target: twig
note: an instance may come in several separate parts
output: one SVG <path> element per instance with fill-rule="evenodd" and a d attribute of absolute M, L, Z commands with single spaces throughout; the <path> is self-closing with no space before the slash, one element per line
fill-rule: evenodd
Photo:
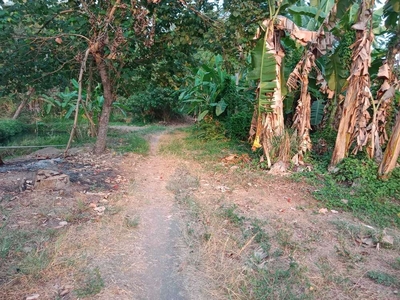
<path fill-rule="evenodd" d="M 258 233 L 255 234 L 255 235 L 251 237 L 248 241 L 240 250 L 237 255 L 240 256 L 243 251 L 249 246 L 257 235 Z"/>

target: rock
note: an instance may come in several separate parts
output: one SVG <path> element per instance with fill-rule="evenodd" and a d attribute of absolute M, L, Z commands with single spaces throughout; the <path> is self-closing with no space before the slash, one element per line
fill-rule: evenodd
<path fill-rule="evenodd" d="M 98 215 L 103 215 L 105 210 L 107 209 L 103 206 L 100 206 L 93 209 L 97 212 Z"/>
<path fill-rule="evenodd" d="M 368 237 L 364 238 L 362 238 L 362 244 L 365 246 L 370 247 L 374 247 L 374 242 L 372 238 Z"/>
<path fill-rule="evenodd" d="M 341 202 L 345 204 L 348 204 L 349 200 L 345 199 L 341 199 Z"/>
<path fill-rule="evenodd" d="M 30 154 L 30 156 L 40 159 L 46 159 L 58 157 L 62 155 L 64 151 L 53 147 L 48 147 L 36 151 Z"/>
<path fill-rule="evenodd" d="M 60 190 L 64 189 L 69 186 L 70 183 L 69 176 L 56 171 L 50 170 L 38 170 L 36 176 L 34 187 L 37 190 Z"/>
<path fill-rule="evenodd" d="M 35 300 L 39 299 L 40 295 L 38 294 L 32 294 L 34 295 L 27 296 L 25 300 Z"/>
<path fill-rule="evenodd" d="M 59 226 L 63 227 L 69 224 L 68 223 L 67 221 L 61 221 L 60 223 L 59 221 Z"/>
<path fill-rule="evenodd" d="M 340 213 L 339 212 L 335 210 L 331 210 L 332 213 L 336 214 Z"/>

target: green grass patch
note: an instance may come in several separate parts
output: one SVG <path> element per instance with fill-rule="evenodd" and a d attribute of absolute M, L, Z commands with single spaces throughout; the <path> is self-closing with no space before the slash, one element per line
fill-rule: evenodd
<path fill-rule="evenodd" d="M 181 130 L 186 133 L 184 137 L 166 145 L 161 146 L 160 150 L 164 153 L 176 155 L 184 157 L 188 155 L 197 161 L 214 163 L 229 155 L 234 153 L 239 155 L 244 154 L 251 154 L 249 144 L 244 142 L 233 141 L 225 138 L 221 139 L 206 139 L 198 134 L 198 129 L 194 126 L 183 129 Z"/>
<path fill-rule="evenodd" d="M 394 276 L 384 272 L 378 271 L 370 271 L 367 273 L 367 277 L 379 284 L 387 286 L 399 286 L 399 280 L 395 277 Z"/>
<path fill-rule="evenodd" d="M 351 212 L 358 218 L 375 226 L 382 227 L 400 227 L 400 168 L 395 169 L 391 177 L 386 181 L 379 180 L 376 175 L 378 167 L 374 161 L 352 158 L 346 158 L 343 162 L 338 165 L 334 173 L 330 173 L 317 164 L 313 171 L 296 174 L 295 177 L 303 177 L 307 178 L 309 183 L 314 185 L 317 189 L 314 193 L 314 197 L 322 203 L 321 205 L 331 209 L 338 209 Z"/>
<path fill-rule="evenodd" d="M 79 297 L 84 298 L 98 294 L 103 288 L 104 286 L 104 282 L 101 276 L 100 271 L 98 267 L 95 268 L 91 270 L 86 270 L 83 277 L 81 286 L 75 290 L 76 295 Z"/>
<path fill-rule="evenodd" d="M 268 269 L 262 269 L 253 277 L 249 279 L 251 283 L 254 299 L 283 299 L 287 300 L 292 299 L 313 299 L 307 292 L 308 283 L 304 272 L 305 270 L 298 265 L 295 261 L 291 261 L 288 266 Z"/>
<path fill-rule="evenodd" d="M 122 134 L 121 133 L 117 133 L 113 132 L 109 134 L 108 143 L 109 147 L 115 151 L 119 153 L 123 153 L 132 152 L 139 154 L 146 155 L 149 153 L 149 145 L 146 139 L 135 132 L 126 133 Z"/>

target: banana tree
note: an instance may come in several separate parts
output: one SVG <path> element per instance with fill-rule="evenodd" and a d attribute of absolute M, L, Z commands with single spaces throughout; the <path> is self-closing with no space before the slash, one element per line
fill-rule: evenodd
<path fill-rule="evenodd" d="M 250 138 L 253 142 L 252 149 L 263 148 L 263 152 L 267 161 L 268 167 L 272 166 L 270 151 L 271 153 L 272 139 L 275 136 L 281 136 L 284 132 L 283 99 L 281 84 L 282 82 L 282 60 L 284 56 L 284 51 L 279 41 L 280 37 L 280 33 L 275 26 L 276 17 L 271 19 L 265 20 L 262 24 L 260 32 L 264 31 L 263 38 L 259 40 L 252 54 L 254 70 L 248 74 L 248 79 L 259 80 L 257 95 L 256 107 L 254 112 L 250 130 Z"/>
<path fill-rule="evenodd" d="M 288 82 L 288 87 L 297 88 L 297 80 L 302 81 L 302 89 L 301 98 L 296 110 L 295 121 L 295 125 L 298 130 L 298 134 L 301 138 L 299 148 L 299 155 L 301 158 L 303 153 L 311 148 L 311 141 L 309 136 L 310 124 L 310 96 L 307 90 L 308 84 L 308 74 L 314 65 L 315 55 L 324 55 L 326 51 L 332 44 L 332 36 L 328 33 L 324 33 L 322 29 L 314 31 L 299 28 L 294 22 L 283 16 L 277 15 L 273 18 L 263 21 L 260 31 L 264 32 L 263 39 L 260 39 L 253 52 L 253 63 L 254 69 L 247 78 L 259 80 L 259 84 L 257 94 L 257 100 L 250 131 L 250 138 L 253 143 L 252 149 L 263 148 L 264 155 L 267 160 L 268 167 L 271 167 L 271 145 L 273 137 L 282 136 L 284 132 L 283 99 L 285 95 L 283 87 L 285 84 L 282 74 L 282 61 L 284 57 L 284 50 L 280 42 L 280 38 L 284 32 L 288 32 L 292 38 L 305 47 L 310 43 L 314 44 L 309 49 L 305 58 L 297 66 L 290 79 L 292 83 Z M 318 79 L 326 91 L 328 90 L 327 84 L 320 75 Z"/>
<path fill-rule="evenodd" d="M 372 95 L 370 89 L 370 81 L 369 68 L 371 64 L 371 46 L 374 39 L 374 36 L 371 30 L 372 12 L 370 3 L 364 0 L 360 3 L 357 22 L 352 27 L 356 32 L 356 42 L 351 47 L 352 51 L 352 61 L 349 78 L 347 79 L 348 83 L 348 87 L 344 101 L 342 113 L 335 145 L 331 161 L 331 166 L 334 166 L 347 156 L 351 146 L 356 142 L 353 152 L 355 154 L 366 146 L 369 140 L 368 124 L 371 118 L 369 110 L 371 103 Z"/>
<path fill-rule="evenodd" d="M 391 34 L 387 56 L 387 62 L 380 68 L 379 73 L 380 77 L 383 78 L 383 83 L 380 89 L 379 100 L 382 104 L 383 109 L 388 104 L 392 104 L 394 99 L 396 104 L 400 103 L 400 82 L 399 78 L 400 74 L 399 63 L 398 58 L 396 61 L 396 56 L 400 51 L 400 3 L 395 0 L 388 0 L 385 5 L 383 10 L 385 19 L 385 25 Z M 388 177 L 391 171 L 396 167 L 398 158 L 400 154 L 400 112 L 398 112 L 395 124 L 392 130 L 392 133 L 387 145 L 381 162 L 378 171 L 379 177 L 384 179 Z M 386 133 L 385 126 L 387 122 L 381 122 L 381 127 L 379 128 L 379 132 L 383 132 L 386 138 Z M 387 110 L 381 109 L 384 112 L 386 112 L 383 116 L 385 121 L 386 121 Z"/>

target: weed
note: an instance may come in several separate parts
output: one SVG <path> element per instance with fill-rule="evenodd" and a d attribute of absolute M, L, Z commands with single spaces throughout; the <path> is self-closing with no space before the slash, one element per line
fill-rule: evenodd
<path fill-rule="evenodd" d="M 50 264 L 51 258 L 49 254 L 46 250 L 42 250 L 36 252 L 30 253 L 23 259 L 19 266 L 19 269 L 25 274 L 32 275 L 35 277 L 39 276 L 40 272 L 44 270 Z"/>
<path fill-rule="evenodd" d="M 124 223 L 125 227 L 130 228 L 135 228 L 139 226 L 140 217 L 138 216 L 134 216 L 132 217 L 128 215 L 126 217 L 125 215 Z"/>
<path fill-rule="evenodd" d="M 334 208 L 344 210 L 352 211 L 354 215 L 364 221 L 380 227 L 400 226 L 400 205 L 397 199 L 400 199 L 400 169 L 394 171 L 391 178 L 386 181 L 382 181 L 376 178 L 377 170 L 377 165 L 373 162 L 369 160 L 361 160 L 353 158 L 346 158 L 337 168 L 336 173 L 332 174 L 328 173 L 317 164 L 313 172 L 304 172 L 296 176 L 303 176 L 310 179 L 310 184 L 317 182 L 318 190 L 314 193 L 314 197 L 324 203 L 327 208 Z M 348 201 L 341 201 L 345 199 Z"/>
<path fill-rule="evenodd" d="M 394 261 L 392 265 L 393 268 L 397 270 L 400 270 L 400 257 L 397 257 Z"/>
<path fill-rule="evenodd" d="M 104 286 L 104 282 L 101 276 L 100 271 L 98 267 L 97 267 L 92 270 L 88 270 L 85 272 L 81 287 L 75 290 L 76 295 L 79 297 L 86 298 L 84 297 L 92 296 L 97 294 L 101 291 Z"/>
<path fill-rule="evenodd" d="M 399 281 L 393 276 L 387 273 L 379 271 L 369 271 L 367 274 L 368 278 L 372 279 L 374 281 L 379 284 L 381 284 L 387 286 L 397 286 L 399 285 Z"/>
<path fill-rule="evenodd" d="M 232 224 L 239 227 L 242 225 L 245 219 L 243 216 L 239 216 L 235 211 L 237 207 L 234 205 L 226 207 L 224 207 L 222 209 L 221 216 L 227 220 Z"/>
<path fill-rule="evenodd" d="M 293 241 L 292 240 L 292 233 L 287 230 L 281 229 L 279 230 L 278 230 L 276 235 L 275 238 L 280 246 L 286 250 L 284 251 L 288 251 L 291 253 L 296 250 L 299 246 Z"/>
<path fill-rule="evenodd" d="M 262 269 L 252 278 L 250 278 L 255 299 L 311 299 L 310 295 L 307 295 L 306 291 L 309 285 L 304 275 L 304 269 L 299 266 L 295 261 L 290 261 L 288 269 L 280 268 L 273 269 L 268 270 Z"/>
<path fill-rule="evenodd" d="M 255 235 L 254 241 L 259 244 L 263 251 L 268 254 L 271 247 L 270 243 L 270 239 L 267 233 L 262 229 L 262 225 L 263 225 L 261 221 L 257 219 L 254 219 L 251 224 L 251 230 L 253 235 Z"/>

